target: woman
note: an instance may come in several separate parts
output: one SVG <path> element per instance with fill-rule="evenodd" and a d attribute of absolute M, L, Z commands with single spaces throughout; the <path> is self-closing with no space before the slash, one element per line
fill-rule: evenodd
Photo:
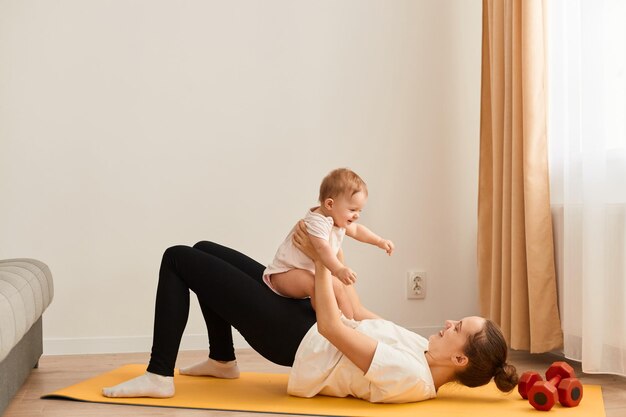
<path fill-rule="evenodd" d="M 309 301 L 279 297 L 262 282 L 264 266 L 237 251 L 209 242 L 200 242 L 193 247 L 177 246 L 167 249 L 163 256 L 158 283 L 152 353 L 146 374 L 103 390 L 103 395 L 110 397 L 149 397 L 166 398 L 174 395 L 173 371 L 180 342 L 187 320 L 189 308 L 189 290 L 196 292 L 207 327 L 209 340 L 209 358 L 201 363 L 179 370 L 181 374 L 227 378 L 237 378 L 239 374 L 232 340 L 231 325 L 241 333 L 253 349 L 272 362 L 292 368 L 287 391 L 292 395 L 308 397 L 318 394 L 342 397 L 349 395 L 373 402 L 412 402 L 434 398 L 439 387 L 453 381 L 472 387 L 487 384 L 493 376 L 500 391 L 510 391 L 517 385 L 517 374 L 514 366 L 506 364 L 507 346 L 501 332 L 493 322 L 479 317 L 470 317 L 457 321 L 446 321 L 444 329 L 427 339 L 380 318 L 361 306 L 353 287 L 347 287 L 355 305 L 355 321 L 342 318 L 334 295 L 330 272 L 324 267 L 309 240 L 304 224 L 300 222 L 294 241 L 297 247 L 314 260 L 316 268 L 315 280 L 316 312 L 312 309 Z"/>

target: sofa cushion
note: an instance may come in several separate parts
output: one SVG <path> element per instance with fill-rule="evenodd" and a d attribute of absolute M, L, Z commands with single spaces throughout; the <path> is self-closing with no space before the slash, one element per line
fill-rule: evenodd
<path fill-rule="evenodd" d="M 0 360 L 1 362 L 41 316 L 52 300 L 54 293 L 51 273 L 47 265 L 36 259 L 18 259 L 0 260 Z"/>

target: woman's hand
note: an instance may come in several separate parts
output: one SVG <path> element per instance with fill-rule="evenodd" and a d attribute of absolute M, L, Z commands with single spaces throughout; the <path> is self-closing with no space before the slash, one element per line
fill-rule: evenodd
<path fill-rule="evenodd" d="M 292 240 L 295 246 L 307 256 L 315 262 L 320 262 L 321 258 L 315 249 L 310 239 L 309 235 L 307 231 L 306 225 L 303 220 L 300 220 L 296 226 Z"/>

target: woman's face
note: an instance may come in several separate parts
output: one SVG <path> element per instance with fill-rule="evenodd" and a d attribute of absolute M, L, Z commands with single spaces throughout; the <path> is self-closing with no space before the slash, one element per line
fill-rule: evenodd
<path fill-rule="evenodd" d="M 482 330 L 485 324 L 485 318 L 473 316 L 464 318 L 458 321 L 450 320 L 445 320 L 444 328 L 437 333 L 430 336 L 428 351 L 433 358 L 443 360 L 450 358 L 455 362 L 462 361 L 465 356 L 463 351 L 469 337 Z"/>

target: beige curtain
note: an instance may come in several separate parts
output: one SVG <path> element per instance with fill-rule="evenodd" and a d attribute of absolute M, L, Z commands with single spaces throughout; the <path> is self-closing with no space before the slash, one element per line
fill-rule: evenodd
<path fill-rule="evenodd" d="M 562 346 L 562 333 L 558 310 L 550 203 L 547 155 L 545 34 L 544 29 L 545 5 L 543 0 L 483 0 L 482 78 L 478 221 L 478 266 L 481 314 L 500 324 L 511 348 L 526 350 L 536 353 L 549 351 Z"/>

